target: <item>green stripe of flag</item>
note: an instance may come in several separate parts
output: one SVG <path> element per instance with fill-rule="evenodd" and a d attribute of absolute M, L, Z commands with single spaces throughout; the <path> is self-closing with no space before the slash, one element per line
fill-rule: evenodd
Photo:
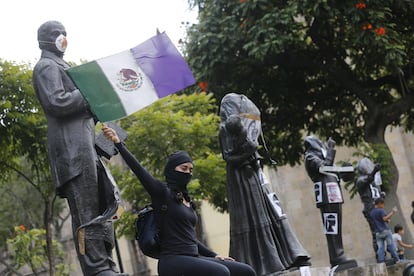
<path fill-rule="evenodd" d="M 103 122 L 110 120 L 114 117 L 122 117 L 126 116 L 126 112 L 119 98 L 115 92 L 114 94 L 114 89 L 96 61 L 92 61 L 82 65 L 70 68 L 68 70 L 72 79 L 76 81 L 76 85 L 90 105 L 92 110 L 96 114 L 100 114 L 99 119 Z M 88 91 L 88 94 L 83 92 Z"/>

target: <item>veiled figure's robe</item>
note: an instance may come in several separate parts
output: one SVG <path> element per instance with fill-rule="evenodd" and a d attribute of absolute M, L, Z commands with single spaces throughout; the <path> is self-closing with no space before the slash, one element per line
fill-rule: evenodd
<path fill-rule="evenodd" d="M 230 250 L 229 255 L 242 262 L 250 264 L 256 271 L 257 275 L 272 275 L 294 266 L 309 265 L 309 255 L 299 242 L 288 221 L 286 214 L 284 214 L 277 197 L 271 190 L 263 174 L 260 163 L 260 157 L 257 151 L 259 143 L 258 138 L 261 132 L 260 113 L 258 109 L 246 96 L 232 93 L 223 98 L 220 109 L 221 120 L 219 138 L 223 157 L 227 164 L 227 192 L 230 221 Z"/>

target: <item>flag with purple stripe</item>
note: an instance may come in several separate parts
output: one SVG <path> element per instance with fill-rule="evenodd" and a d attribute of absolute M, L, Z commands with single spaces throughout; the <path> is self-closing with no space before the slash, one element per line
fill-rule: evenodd
<path fill-rule="evenodd" d="M 129 50 L 68 69 L 68 73 L 91 107 L 94 113 L 101 122 L 113 121 L 129 115 L 149 105 L 155 101 L 168 95 L 179 91 L 194 84 L 195 80 L 187 64 L 167 35 L 163 32 L 151 38 L 139 45 Z"/>

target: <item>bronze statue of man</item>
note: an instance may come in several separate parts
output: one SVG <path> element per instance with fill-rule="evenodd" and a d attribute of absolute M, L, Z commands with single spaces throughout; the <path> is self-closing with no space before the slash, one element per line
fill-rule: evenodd
<path fill-rule="evenodd" d="M 373 249 L 376 254 L 377 250 L 377 247 L 375 230 L 375 226 L 373 221 L 370 215 L 371 210 L 374 208 L 374 203 L 377 198 L 384 197 L 385 193 L 381 191 L 381 186 L 377 184 L 375 180 L 375 176 L 380 169 L 380 164 L 374 164 L 369 158 L 365 157 L 358 161 L 357 167 L 358 175 L 355 183 L 357 188 L 357 190 L 364 207 L 362 212 L 367 221 L 369 225 L 372 236 Z"/>
<path fill-rule="evenodd" d="M 48 126 L 47 140 L 48 144 L 48 153 L 52 175 L 57 195 L 67 200 L 71 212 L 73 236 L 80 264 L 84 275 L 97 275 L 101 276 L 118 275 L 115 264 L 111 259 L 114 242 L 114 235 L 112 222 L 106 220 L 93 223 L 89 223 L 99 217 L 106 208 L 105 191 L 102 191 L 102 185 L 98 185 L 98 175 L 103 169 L 95 149 L 95 123 L 93 115 L 90 111 L 87 103 L 65 71 L 69 66 L 63 59 L 67 44 L 65 27 L 58 21 L 47 21 L 38 28 L 38 41 L 42 56 L 35 66 L 33 73 L 33 83 L 36 94 L 46 115 Z"/>
<path fill-rule="evenodd" d="M 310 265 L 310 257 L 297 238 L 280 203 L 276 194 L 271 191 L 270 185 L 264 174 L 260 163 L 261 157 L 258 151 L 261 126 L 260 111 L 252 101 L 243 94 L 230 93 L 225 95 L 221 101 L 220 112 L 221 123 L 220 124 L 219 139 L 223 158 L 226 162 L 227 180 L 227 192 L 230 221 L 230 255 L 240 261 L 250 264 L 255 270 L 258 275 L 273 275 L 281 271 Z"/>
<path fill-rule="evenodd" d="M 347 258 L 343 247 L 342 234 L 342 210 L 343 198 L 340 185 L 341 177 L 345 178 L 349 174 L 353 174 L 353 167 L 348 165 L 350 173 L 342 172 L 339 168 L 335 168 L 334 163 L 336 153 L 335 144 L 335 140 L 329 139 L 326 145 L 320 139 L 314 136 L 307 136 L 304 141 L 305 149 L 304 159 L 306 171 L 314 184 L 315 199 L 316 207 L 320 209 L 324 231 L 327 242 L 331 267 L 338 271 L 358 266 L 355 260 Z"/>

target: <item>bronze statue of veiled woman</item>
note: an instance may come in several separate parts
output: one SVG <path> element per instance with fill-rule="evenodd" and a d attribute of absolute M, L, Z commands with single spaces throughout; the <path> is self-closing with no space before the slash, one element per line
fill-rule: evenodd
<path fill-rule="evenodd" d="M 310 256 L 298 240 L 290 225 L 276 194 L 271 189 L 262 170 L 258 150 L 261 127 L 260 112 L 256 105 L 248 98 L 241 94 L 231 93 L 224 96 L 221 102 L 220 111 L 221 119 L 219 137 L 223 158 L 227 164 L 227 192 L 230 220 L 230 255 L 240 261 L 250 264 L 256 271 L 257 275 L 272 275 L 277 272 L 300 266 L 309 266 Z"/>

